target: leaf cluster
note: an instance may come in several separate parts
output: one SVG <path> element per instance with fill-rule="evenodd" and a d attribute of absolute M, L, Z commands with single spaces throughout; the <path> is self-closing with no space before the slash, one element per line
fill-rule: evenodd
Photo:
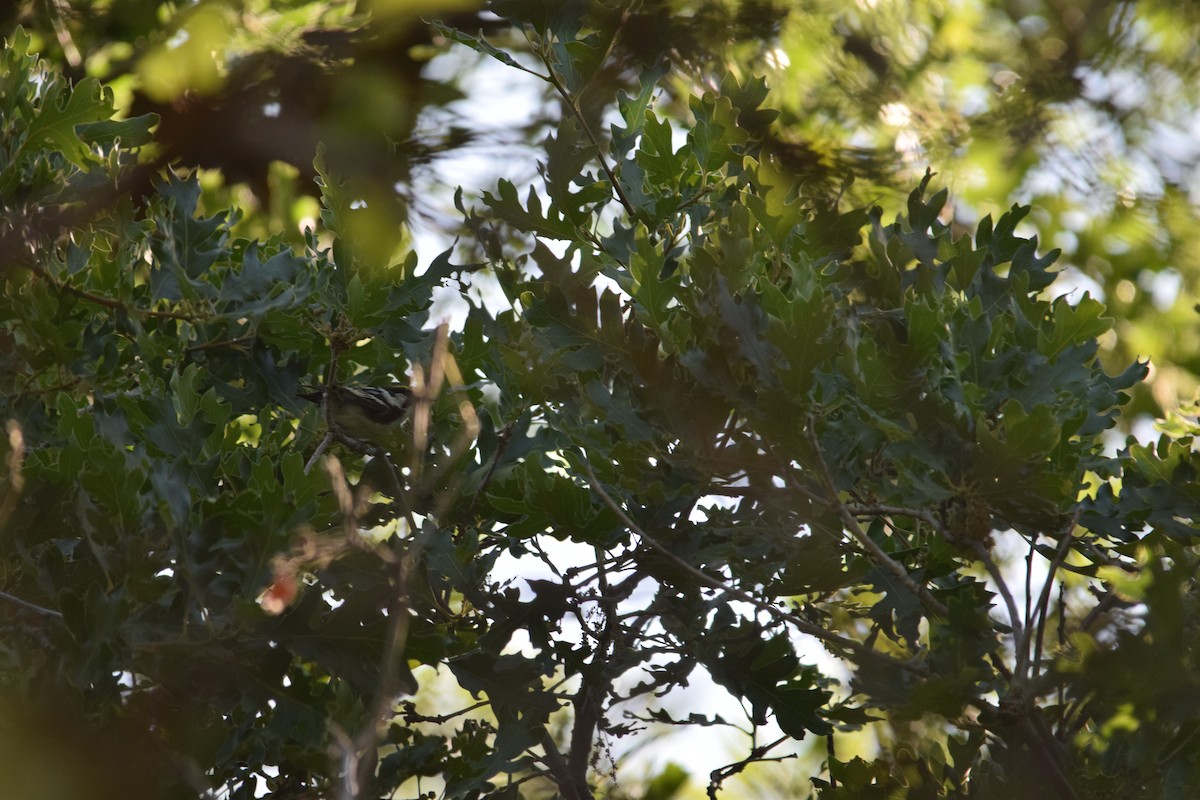
<path fill-rule="evenodd" d="M 536 67 L 476 34 L 444 28 L 459 44 L 543 79 L 563 103 L 533 186 L 508 181 L 457 202 L 472 240 L 463 247 L 495 275 L 504 303 L 472 303 L 457 330 L 429 324 L 435 290 L 465 290 L 449 252 L 426 265 L 372 242 L 358 190 L 317 153 L 322 219 L 295 250 L 280 236 L 252 242 L 236 234 L 237 209 L 207 208 L 196 177 L 156 171 L 152 193 L 123 196 L 150 119 L 113 122 L 110 97 L 92 81 L 71 86 L 40 66 L 19 33 L 3 56 L 13 144 L 0 167 L 7 263 L 0 264 L 0 394 L 8 435 L 0 500 L 0 609 L 3 740 L 53 696 L 54 720 L 74 714 L 97 736 L 123 731 L 114 759 L 150 746 L 163 754 L 147 781 L 158 797 L 441 796 L 463 798 L 617 793 L 597 754 L 656 725 L 728 726 L 745 734 L 745 755 L 708 775 L 710 797 L 751 764 L 789 756 L 811 734 L 830 743 L 812 784 L 821 797 L 1097 796 L 1156 774 L 1178 794 L 1197 784 L 1190 718 L 1164 680 L 1131 692 L 1133 664 L 1152 659 L 1192 675 L 1187 637 L 1195 512 L 1193 432 L 1184 421 L 1158 445 L 1110 454 L 1105 438 L 1146 365 L 1104 370 L 1096 342 L 1113 324 L 1094 298 L 1050 298 L 1055 258 L 1022 230 L 1023 206 L 956 236 L 928 173 L 898 215 L 803 193 L 766 161 L 763 131 L 775 119 L 763 80 L 729 75 L 689 101 L 686 121 L 670 113 L 661 88 L 673 69 L 658 59 L 608 98 L 608 29 L 570 11 L 497 5 L 526 31 Z M 409 382 L 416 407 L 394 443 L 336 443 L 339 457 L 315 464 L 309 455 L 337 439 L 326 415 L 295 398 L 301 386 Z M 838 759 L 837 742 L 870 725 L 895 743 L 873 761 Z M 670 701 L 689 685 L 709 682 L 729 700 L 718 712 L 679 714 Z M 434 673 L 457 680 L 465 701 L 429 692 Z M 665 772 L 647 796 L 671 796 L 683 783 Z M 1024 577 L 1004 565 L 1004 546 L 1028 556 Z M 40 759 L 62 752 L 29 744 Z"/>

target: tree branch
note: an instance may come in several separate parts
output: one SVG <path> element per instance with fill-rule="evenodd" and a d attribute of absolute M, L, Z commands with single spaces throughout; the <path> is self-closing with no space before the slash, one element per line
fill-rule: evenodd
<path fill-rule="evenodd" d="M 558 77 L 543 47 L 537 47 L 536 51 L 547 69 L 549 82 L 562 97 L 590 143 L 596 148 L 597 158 L 602 170 L 608 178 L 616 196 L 630 218 L 637 218 L 637 209 L 626 195 L 614 170 L 608 163 L 598 138 L 592 131 L 577 102 Z"/>
<path fill-rule="evenodd" d="M 6 592 L 0 590 L 0 599 L 4 599 L 32 612 L 42 615 L 61 619 L 63 616 L 61 612 L 51 609 L 43 607 Z"/>
<path fill-rule="evenodd" d="M 1027 629 L 1026 639 L 1022 643 L 1023 649 L 1028 650 L 1030 643 L 1029 638 L 1036 629 L 1036 637 L 1031 668 L 1036 670 L 1040 664 L 1044 642 L 1044 638 L 1050 595 L 1054 581 L 1054 576 L 1066 556 L 1074 537 L 1074 531 L 1083 509 L 1079 507 L 1073 516 L 1071 521 L 1065 528 L 1054 558 L 1051 562 L 1035 608 L 1036 625 Z"/>
<path fill-rule="evenodd" d="M 677 556 L 645 532 L 606 491 L 585 458 L 581 457 L 581 464 L 591 487 L 629 530 L 636 534 L 641 541 L 700 584 L 746 603 L 767 614 L 778 621 L 832 645 L 835 649 L 849 651 L 861 657 L 868 658 L 895 668 L 921 676 L 928 674 L 923 666 L 912 662 L 896 659 L 861 642 L 841 636 L 784 611 L 774 605 L 737 588 L 730 586 L 700 570 Z"/>
<path fill-rule="evenodd" d="M 949 616 L 949 609 L 933 596 L 926 586 L 916 584 L 904 566 L 890 557 L 862 528 L 847 506 L 838 499 L 838 491 L 830 469 L 825 459 L 815 431 L 814 420 L 810 415 L 806 421 L 806 434 L 820 470 L 820 476 L 830 497 L 823 499 L 827 506 L 837 511 L 848 531 L 868 552 L 874 561 L 886 569 L 904 586 L 916 595 L 931 611 L 944 618 Z M 794 485 L 799 484 L 789 472 L 789 482 Z"/>
<path fill-rule="evenodd" d="M 782 761 L 796 758 L 797 754 L 791 754 L 767 758 L 766 754 L 779 745 L 791 739 L 791 737 L 786 735 L 768 744 L 753 747 L 748 755 L 739 761 L 724 766 L 712 771 L 710 775 L 710 782 L 707 792 L 708 797 L 715 799 L 725 779 L 729 778 L 745 770 L 750 764 L 769 761 Z"/>
<path fill-rule="evenodd" d="M 980 541 L 972 541 L 973 548 L 995 583 L 1005 603 L 1010 619 L 1016 651 L 1014 655 L 1015 659 L 1013 673 L 1019 678 L 1025 675 L 1025 668 L 1028 662 L 1028 641 L 1022 621 L 1013 596 L 1002 574 L 985 546 Z"/>
<path fill-rule="evenodd" d="M 578 785 L 569 765 L 557 747 L 548 731 L 544 731 L 542 743 L 545 754 L 544 759 L 548 770 L 562 797 L 568 800 L 593 800 L 593 796 L 585 780 L 582 785 Z"/>

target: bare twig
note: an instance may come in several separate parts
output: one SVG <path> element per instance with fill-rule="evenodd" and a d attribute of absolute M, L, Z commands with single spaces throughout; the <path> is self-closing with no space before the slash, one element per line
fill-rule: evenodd
<path fill-rule="evenodd" d="M 927 510 L 909 507 L 880 504 L 863 505 L 851 504 L 847 506 L 853 514 L 863 516 L 885 515 L 910 517 L 926 524 L 941 537 L 949 539 L 949 535 L 936 517 Z M 991 561 L 990 556 L 981 543 L 975 543 L 976 549 L 989 573 L 1001 588 L 1002 596 L 1008 592 L 1007 588 L 999 578 L 999 572 Z M 991 660 L 997 671 L 1007 679 L 1011 679 L 1013 674 L 998 654 L 993 653 Z M 1015 605 L 1010 595 L 1006 601 L 1010 617 L 1015 620 L 1019 618 L 1014 615 Z M 1014 633 L 1014 647 L 1021 647 L 1021 635 Z M 1013 631 L 1020 631 L 1019 623 Z M 1030 630 L 1026 624 L 1025 631 Z"/>
<path fill-rule="evenodd" d="M 215 349 L 230 347 L 238 347 L 253 342 L 257 337 L 257 333 L 249 334 L 228 339 L 207 342 L 191 345 L 186 348 L 186 352 L 198 352 Z"/>
<path fill-rule="evenodd" d="M 443 724 L 458 717 L 491 705 L 491 699 L 484 699 L 464 708 L 442 715 L 424 715 L 417 712 L 414 705 L 406 700 L 403 704 L 402 717 L 405 723 L 410 725 L 420 723 Z"/>
<path fill-rule="evenodd" d="M 512 423 L 508 423 L 496 433 L 497 445 L 486 471 L 474 493 L 464 516 L 469 517 L 474 510 L 480 498 L 490 484 L 492 479 L 509 444 L 512 432 Z"/>
<path fill-rule="evenodd" d="M 328 431 L 304 467 L 304 473 L 307 474 L 311 471 L 311 469 L 335 438 L 332 431 Z"/>
<path fill-rule="evenodd" d="M 1044 642 L 1044 638 L 1050 593 L 1053 585 L 1055 574 L 1067 555 L 1074 537 L 1074 531 L 1082 511 L 1081 507 L 1074 514 L 1071 521 L 1065 528 L 1054 558 L 1051 562 L 1035 608 L 1037 623 L 1033 630 L 1036 630 L 1036 639 L 1032 664 L 1032 668 L 1036 670 L 1040 665 Z M 1023 649 L 1028 650 L 1030 641 L 1026 640 L 1022 644 Z M 1026 635 L 1033 635 L 1031 631 Z"/>
<path fill-rule="evenodd" d="M 1109 589 L 1091 609 L 1078 626 L 1081 631 L 1088 632 L 1102 616 L 1116 606 L 1127 605 L 1127 601 L 1122 600 L 1118 592 Z"/>
<path fill-rule="evenodd" d="M 832 765 L 836 755 L 834 732 L 827 733 L 826 742 L 827 763 L 829 771 L 829 783 L 831 789 L 837 789 L 837 784 L 836 779 L 833 774 Z"/>
<path fill-rule="evenodd" d="M 714 770 L 710 774 L 710 783 L 706 794 L 711 798 L 716 798 L 716 794 L 725 780 L 741 772 L 752 763 L 789 760 L 797 757 L 797 753 L 767 758 L 766 754 L 779 745 L 792 739 L 792 737 L 785 735 L 770 743 L 753 747 L 747 757 Z"/>
<path fill-rule="evenodd" d="M 6 592 L 0 590 L 0 599 L 6 600 L 34 613 L 61 619 L 63 616 L 61 612 L 51 609 L 43 607 Z"/>
<path fill-rule="evenodd" d="M 907 516 L 921 521 L 940 534 L 944 534 L 942 527 L 936 518 L 928 510 L 902 506 L 897 506 L 886 504 L 847 504 L 847 508 L 854 514 L 858 516 L 876 516 L 880 515 L 897 516 Z"/>
<path fill-rule="evenodd" d="M 407 525 L 409 537 L 394 536 L 392 551 L 380 553 L 384 561 L 394 566 L 393 595 L 388 610 L 388 629 L 374 698 L 368 711 L 367 720 L 354 736 L 349 751 L 355 754 L 356 761 L 345 763 L 345 769 L 356 768 L 355 787 L 362 793 L 369 792 L 376 765 L 376 750 L 381 727 L 393 712 L 397 694 L 410 688 L 401 684 L 400 676 L 405 655 L 412 617 L 409 601 L 410 576 L 436 529 L 428 520 L 421 528 L 417 525 L 406 490 L 388 454 L 383 447 L 351 439 L 340 432 L 328 417 L 329 411 L 326 406 L 327 423 L 335 439 L 360 452 L 382 460 L 392 484 L 391 491 Z M 413 448 L 415 457 L 420 458 L 428 444 L 432 400 L 448 378 L 461 384 L 461 375 L 448 349 L 448 327 L 443 325 L 439 328 L 428 375 L 419 365 L 414 367 L 412 387 L 417 406 L 414 415 Z M 455 444 L 456 452 L 466 449 L 477 433 L 478 423 L 473 407 L 462 411 L 467 431 Z M 359 509 L 355 507 L 344 518 L 349 534 L 356 525 Z M 412 478 L 420 478 L 420 460 L 415 466 Z M 349 507 L 347 501 L 339 499 L 343 512 Z"/>
<path fill-rule="evenodd" d="M 1016 651 L 1015 655 L 1014 674 L 1019 677 L 1023 676 L 1028 659 L 1027 645 L 1028 641 L 1024 633 L 1025 629 L 1013 596 L 1001 572 L 992 558 L 987 548 L 981 541 L 971 541 L 973 548 L 996 585 L 1006 606 L 1010 619 Z"/>

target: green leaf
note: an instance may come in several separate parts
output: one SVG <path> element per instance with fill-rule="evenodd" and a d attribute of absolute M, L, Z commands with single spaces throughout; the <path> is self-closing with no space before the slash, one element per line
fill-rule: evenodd
<path fill-rule="evenodd" d="M 674 151 L 671 125 L 667 119 L 659 120 L 652 111 L 646 110 L 642 136 L 636 157 L 637 161 L 645 170 L 646 179 L 653 185 L 675 182 L 682 169 L 682 160 Z"/>
<path fill-rule="evenodd" d="M 432 25 L 440 34 L 449 40 L 466 46 L 471 49 L 495 59 L 506 66 L 528 72 L 529 71 L 506 52 L 489 43 L 483 35 L 471 35 L 437 21 L 433 21 Z"/>
<path fill-rule="evenodd" d="M 84 168 L 98 160 L 78 131 L 78 127 L 108 119 L 113 113 L 111 92 L 102 88 L 96 78 L 85 78 L 72 89 L 57 79 L 51 79 L 43 90 L 42 102 L 34 119 L 30 120 L 25 145 L 41 145 L 48 143 L 55 148 L 69 161 L 79 167 Z"/>
<path fill-rule="evenodd" d="M 1008 402 L 1002 409 L 1005 442 L 1012 452 L 1023 458 L 1034 458 L 1047 455 L 1059 444 L 1061 433 L 1053 409 L 1048 406 L 1037 406 L 1028 414 L 1017 402 Z"/>
<path fill-rule="evenodd" d="M 642 796 L 643 800 L 670 800 L 678 795 L 688 783 L 690 777 L 686 770 L 673 763 L 668 763 L 651 779 Z"/>
<path fill-rule="evenodd" d="M 806 535 L 788 550 L 789 558 L 777 581 L 766 587 L 767 593 L 773 596 L 833 592 L 854 580 L 855 576 L 846 570 L 841 549 L 831 535 L 822 531 Z"/>
<path fill-rule="evenodd" d="M 556 208 L 550 206 L 543 215 L 541 204 L 541 200 L 535 190 L 531 187 L 526 198 L 526 203 L 522 205 L 516 189 L 512 182 L 502 178 L 498 183 L 497 190 L 498 194 L 494 196 L 488 192 L 483 192 L 482 198 L 496 216 L 522 231 L 550 238 L 570 241 L 577 238 L 575 226 L 568 222 Z"/>
<path fill-rule="evenodd" d="M 159 123 L 159 114 L 146 114 L 140 116 L 119 120 L 109 119 L 81 125 L 77 129 L 80 138 L 86 142 L 111 146 L 119 144 L 123 148 L 135 149 L 150 143 L 154 139 L 150 129 Z"/>
<path fill-rule="evenodd" d="M 1049 358 L 1053 358 L 1070 346 L 1092 340 L 1107 332 L 1112 327 L 1112 319 L 1103 316 L 1105 308 L 1102 303 L 1085 294 L 1077 303 L 1071 304 L 1066 297 L 1057 299 L 1053 305 L 1053 316 L 1038 334 L 1038 350 Z"/>

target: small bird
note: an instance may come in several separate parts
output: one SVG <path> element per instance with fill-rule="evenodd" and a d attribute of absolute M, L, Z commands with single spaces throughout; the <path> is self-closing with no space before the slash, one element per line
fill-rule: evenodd
<path fill-rule="evenodd" d="M 326 418 L 341 436 L 365 443 L 379 443 L 388 441 L 395 430 L 408 414 L 412 406 L 413 393 L 409 388 L 400 386 L 370 387 L 340 385 L 331 387 L 322 387 L 296 394 L 300 398 L 322 405 Z"/>

